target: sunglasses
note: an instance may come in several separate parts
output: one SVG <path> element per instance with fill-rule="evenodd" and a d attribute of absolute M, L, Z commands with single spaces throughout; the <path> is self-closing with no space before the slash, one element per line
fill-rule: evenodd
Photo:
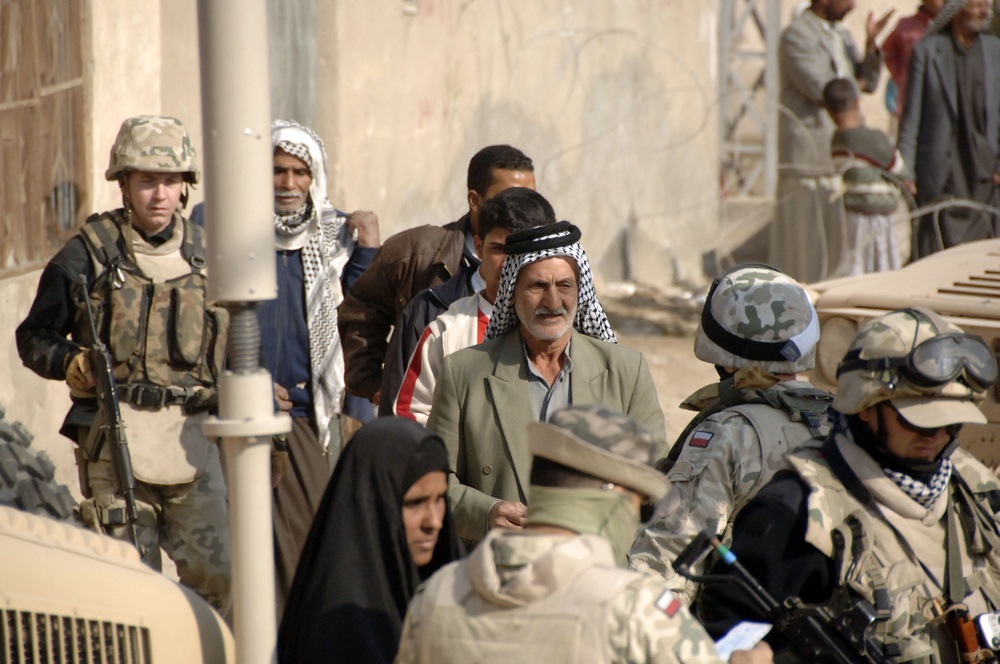
<path fill-rule="evenodd" d="M 944 430 L 950 438 L 956 437 L 962 428 L 963 424 L 959 423 L 946 425 L 942 427 L 928 428 L 919 427 L 909 422 L 899 411 L 890 400 L 884 403 L 895 413 L 896 419 L 900 426 L 909 431 L 922 437 L 929 438 L 937 434 L 939 431 Z"/>

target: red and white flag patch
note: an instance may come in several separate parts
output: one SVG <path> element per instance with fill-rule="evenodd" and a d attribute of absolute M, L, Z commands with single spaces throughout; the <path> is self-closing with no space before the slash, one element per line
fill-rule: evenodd
<path fill-rule="evenodd" d="M 656 607 L 661 610 L 669 617 L 674 617 L 681 607 L 682 605 L 681 601 L 669 590 L 665 590 L 658 598 L 655 603 Z"/>
<path fill-rule="evenodd" d="M 692 436 L 689 443 L 690 447 L 706 448 L 715 434 L 705 431 L 696 431 Z"/>

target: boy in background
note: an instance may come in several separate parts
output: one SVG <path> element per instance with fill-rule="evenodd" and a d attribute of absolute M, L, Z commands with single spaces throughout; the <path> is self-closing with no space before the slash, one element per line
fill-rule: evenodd
<path fill-rule="evenodd" d="M 899 190 L 884 174 L 900 175 L 903 170 L 902 157 L 883 132 L 863 126 L 857 84 L 850 79 L 838 78 L 827 84 L 823 92 L 824 106 L 837 128 L 831 140 L 832 159 L 843 180 L 843 201 L 847 216 L 847 230 L 841 261 L 835 276 L 844 276 L 900 269 L 901 263 L 892 217 L 899 203 Z"/>

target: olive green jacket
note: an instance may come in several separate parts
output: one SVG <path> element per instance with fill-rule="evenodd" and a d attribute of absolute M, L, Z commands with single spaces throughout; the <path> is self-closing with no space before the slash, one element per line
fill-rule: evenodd
<path fill-rule="evenodd" d="M 520 332 L 515 331 L 476 346 L 459 351 L 446 357 L 437 382 L 427 428 L 442 436 L 450 456 L 449 498 L 459 535 L 468 542 L 477 542 L 485 535 L 489 511 L 497 499 L 527 503 L 531 460 L 525 427 L 534 420 L 528 389 L 527 368 Z M 665 424 L 654 384 L 645 359 L 638 351 L 588 337 L 574 330 L 569 347 L 574 367 L 570 375 L 570 402 L 576 405 L 597 404 L 621 410 L 645 426 L 665 443 Z"/>

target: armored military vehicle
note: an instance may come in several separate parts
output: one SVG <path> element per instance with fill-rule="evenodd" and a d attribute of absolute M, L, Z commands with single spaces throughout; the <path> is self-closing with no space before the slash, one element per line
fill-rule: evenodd
<path fill-rule="evenodd" d="M 965 244 L 934 254 L 897 271 L 856 276 L 816 283 L 810 286 L 821 325 L 821 334 L 812 381 L 817 387 L 833 390 L 836 382 L 836 367 L 861 324 L 892 310 L 915 306 L 932 309 L 969 332 L 981 336 L 996 353 L 1000 348 L 1000 238 Z M 990 422 L 986 425 L 966 425 L 960 436 L 963 447 L 991 467 L 1000 467 L 1000 406 L 997 386 L 988 395 L 982 409 Z"/>

